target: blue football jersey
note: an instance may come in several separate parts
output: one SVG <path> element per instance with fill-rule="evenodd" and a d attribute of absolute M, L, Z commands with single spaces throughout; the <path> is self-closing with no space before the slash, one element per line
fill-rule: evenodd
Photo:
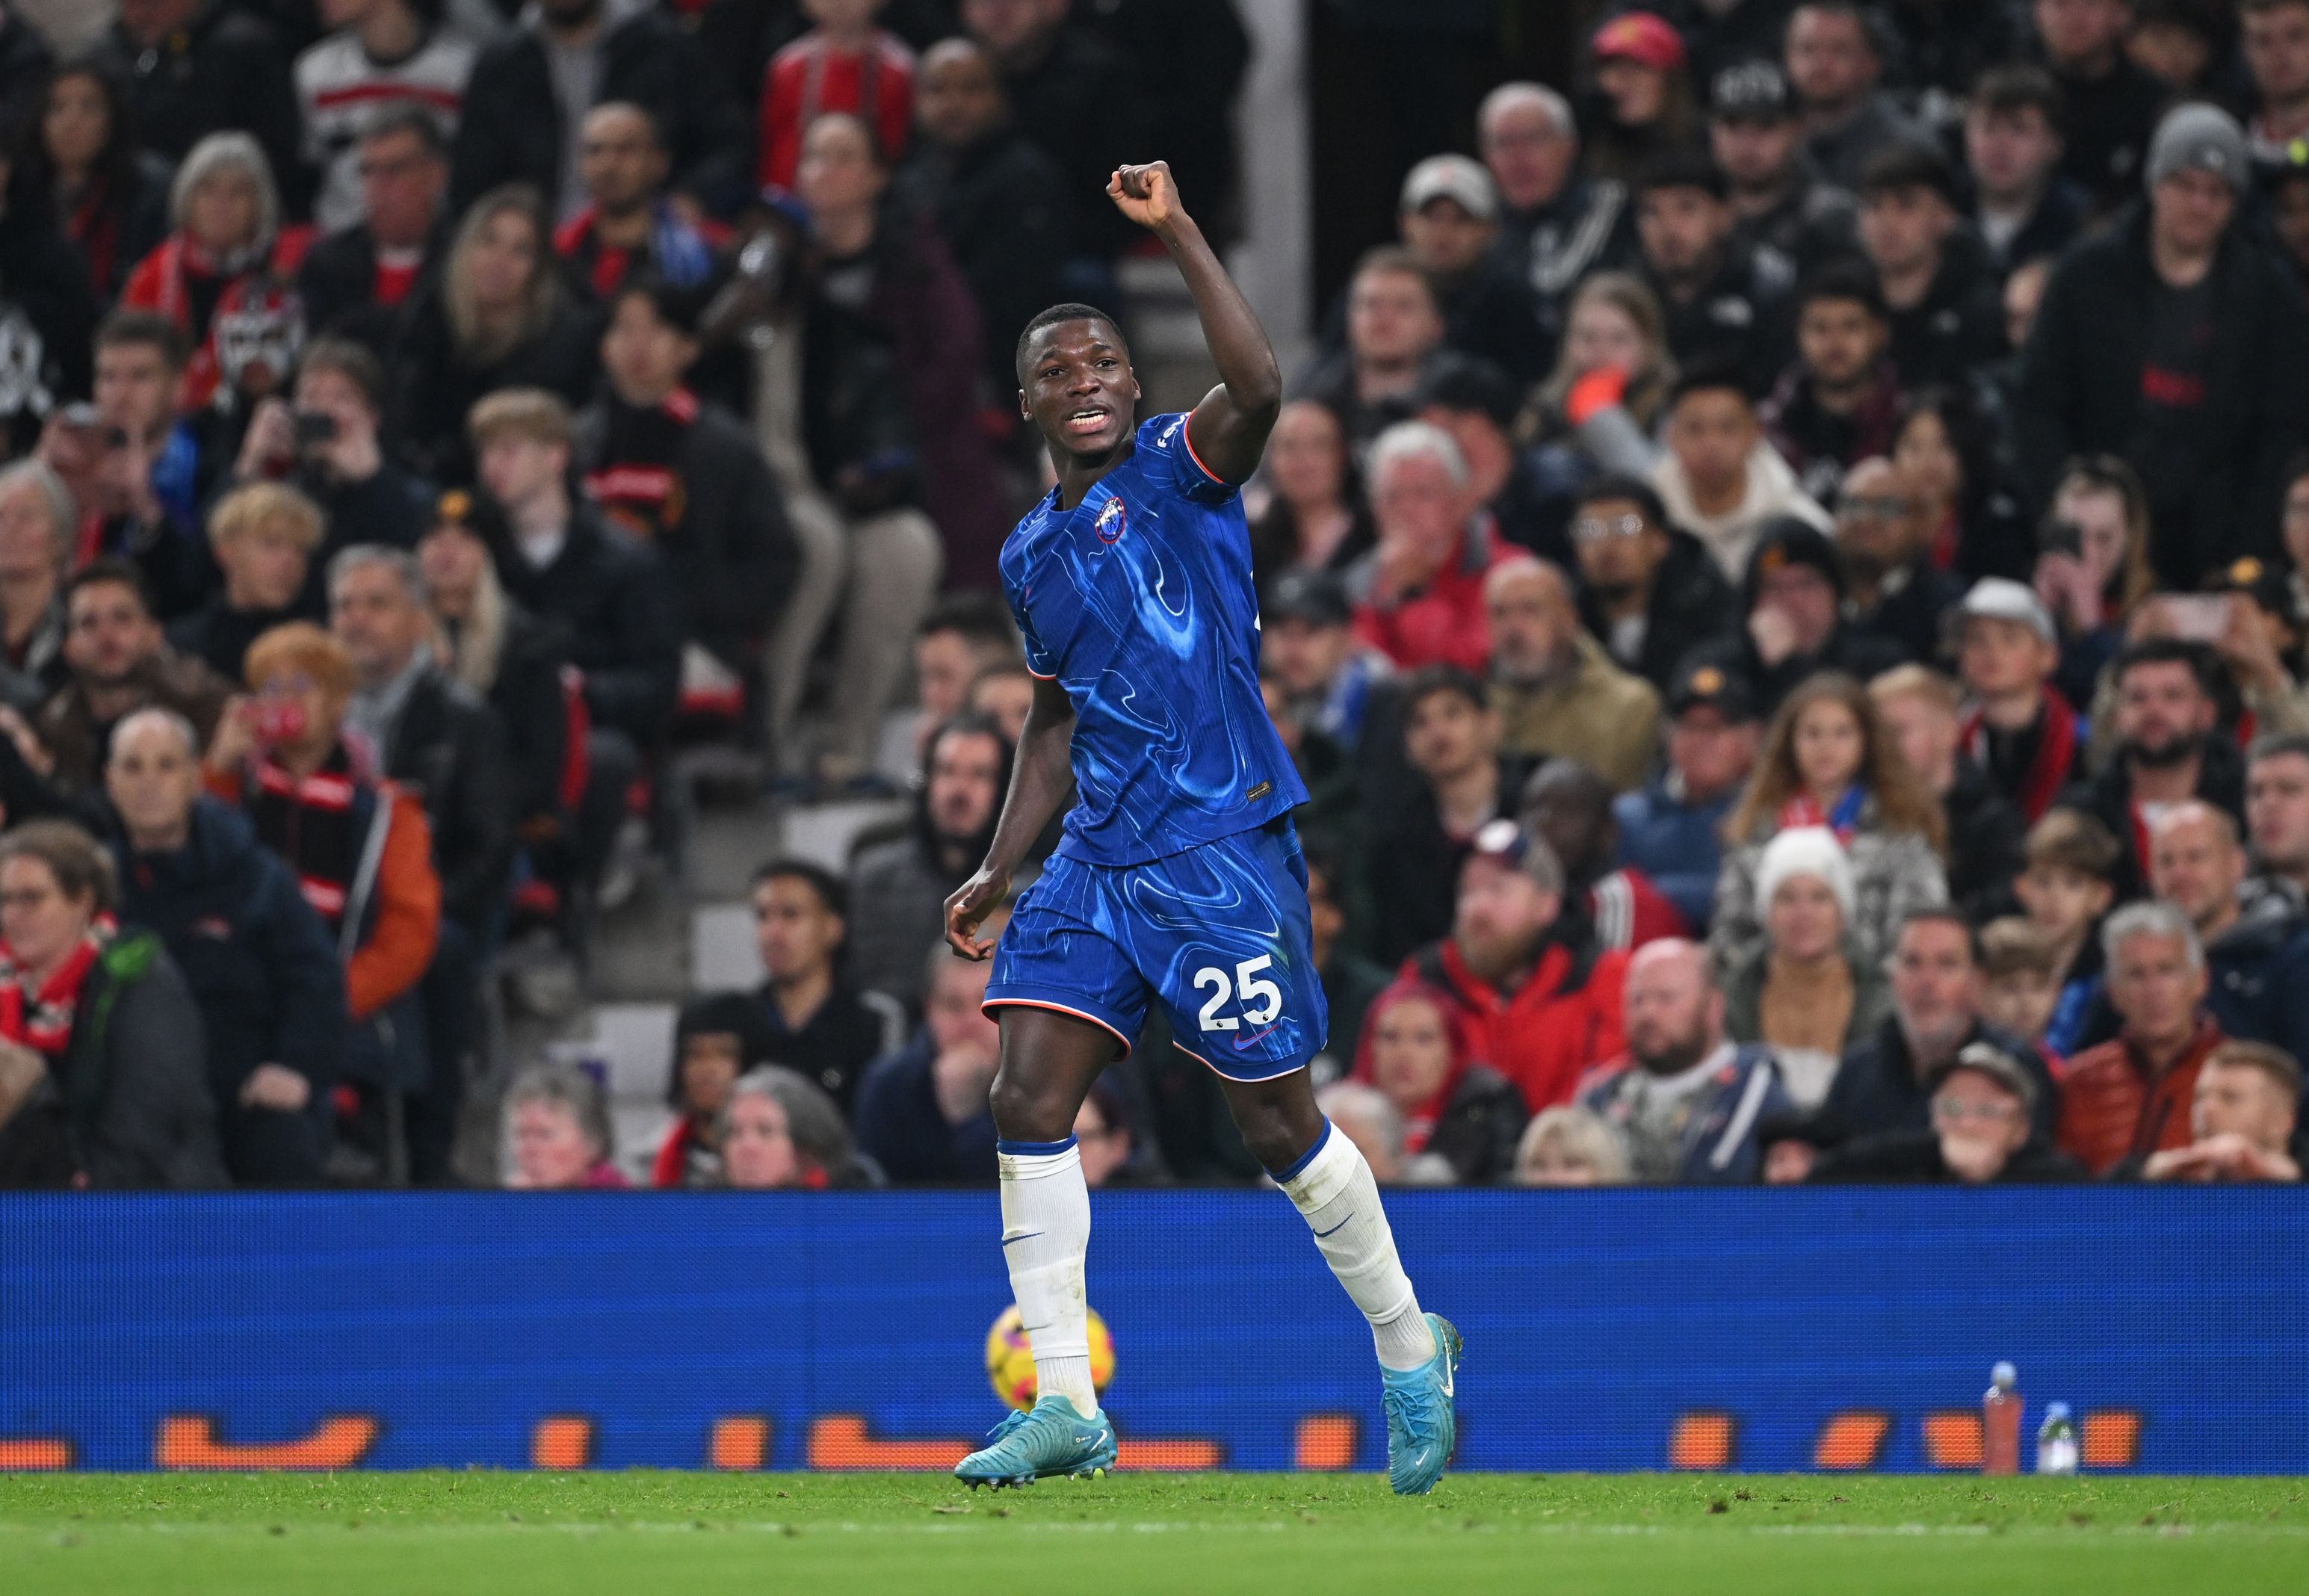
<path fill-rule="evenodd" d="M 1258 826 L 1305 802 L 1305 790 L 1265 711 L 1258 674 L 1258 627 L 1247 525 L 1236 487 L 1215 479 L 1192 455 L 1183 415 L 1164 415 L 1138 427 L 1134 454 L 1099 480 L 1073 511 L 1060 510 L 1055 489 L 1018 522 L 1000 553 L 1005 593 L 1025 640 L 1030 669 L 1063 686 L 1077 712 L 1070 755 L 1077 796 L 1059 851 L 1103 866 L 1137 865 Z"/>

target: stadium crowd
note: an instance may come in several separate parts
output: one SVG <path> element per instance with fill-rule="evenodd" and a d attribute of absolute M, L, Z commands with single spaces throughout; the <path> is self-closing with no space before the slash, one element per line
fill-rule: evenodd
<path fill-rule="evenodd" d="M 643 848 L 676 832 L 679 755 L 702 743 L 752 750 L 785 801 L 873 792 L 886 723 L 911 715 L 911 818 L 861 836 L 845 871 L 776 857 L 750 883 L 761 987 L 692 996 L 673 1034 L 657 1186 L 992 1183 L 997 1027 L 978 1007 L 989 971 L 946 949 L 941 905 L 984 856 L 1032 689 L 994 559 L 1048 470 L 1013 401 L 1016 331 L 1054 299 L 1114 305 L 1131 230 L 1100 196 L 1113 165 L 1162 154 L 1203 215 L 1239 204 L 1232 123 L 1250 44 L 1230 0 L 124 0 L 95 48 L 65 56 L 0 4 L 0 1185 L 109 1187 L 448 1181 L 469 1089 L 495 1078 L 509 947 L 583 953 Z M 1319 1101 L 1386 1181 L 1521 1184 L 2300 1179 L 2309 978 L 2309 0 L 1665 0 L 1592 17 L 1572 84 L 1504 83 L 1464 111 L 1467 139 L 1401 177 L 1397 237 L 1355 264 L 1247 491 L 1269 712 L 1313 797 L 1299 816 L 1329 1032 Z M 1176 1048 L 1160 1010 L 1076 1126 L 1092 1185 L 1258 1179 L 1208 1072 Z M 601 1078 L 519 1059 L 501 1098 L 506 1186 L 622 1186 Z"/>

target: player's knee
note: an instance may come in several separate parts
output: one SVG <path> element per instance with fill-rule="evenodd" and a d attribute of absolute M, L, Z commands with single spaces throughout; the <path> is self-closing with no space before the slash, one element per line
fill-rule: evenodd
<path fill-rule="evenodd" d="M 990 1106 L 999 1135 L 1006 1141 L 1055 1142 L 1071 1134 L 1075 1109 L 1054 1083 L 1029 1081 L 1007 1065 L 999 1073 L 990 1093 Z"/>

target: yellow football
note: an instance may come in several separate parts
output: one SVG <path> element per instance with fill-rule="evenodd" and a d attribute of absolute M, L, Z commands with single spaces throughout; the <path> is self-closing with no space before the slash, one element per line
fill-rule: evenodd
<path fill-rule="evenodd" d="M 986 1370 L 996 1395 L 1011 1407 L 1023 1411 L 1032 1407 L 1036 1396 L 1036 1377 L 1031 1345 L 1016 1305 L 1005 1308 L 990 1327 L 985 1345 Z M 1092 1310 L 1086 1315 L 1092 1375 L 1094 1386 L 1103 1392 L 1111 1378 L 1116 1360 L 1111 1335 L 1101 1316 Z"/>

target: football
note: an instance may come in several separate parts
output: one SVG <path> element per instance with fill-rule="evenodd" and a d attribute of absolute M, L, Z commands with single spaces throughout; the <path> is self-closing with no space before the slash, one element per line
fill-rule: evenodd
<path fill-rule="evenodd" d="M 1036 1378 L 1032 1349 L 1018 1310 L 1015 1305 L 1006 1307 L 990 1327 L 984 1348 L 988 1376 L 996 1394 L 1007 1405 L 1022 1411 L 1031 1408 L 1036 1397 Z M 1109 1329 L 1095 1310 L 1087 1313 L 1087 1330 L 1094 1385 L 1103 1393 L 1111 1378 L 1115 1365 L 1114 1347 Z"/>

